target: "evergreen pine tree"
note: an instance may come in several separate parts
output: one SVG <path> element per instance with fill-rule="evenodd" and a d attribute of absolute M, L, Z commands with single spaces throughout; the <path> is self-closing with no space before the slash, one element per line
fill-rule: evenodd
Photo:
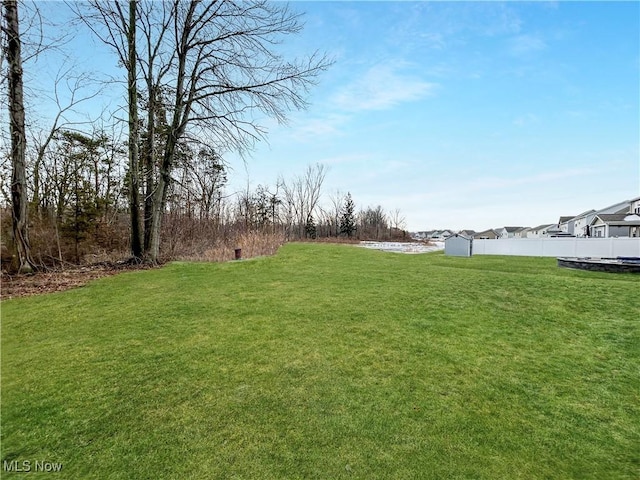
<path fill-rule="evenodd" d="M 355 205 L 350 194 L 351 193 L 347 193 L 340 220 L 340 231 L 342 235 L 346 235 L 348 238 L 352 237 L 355 232 L 356 228 L 355 209 Z"/>
<path fill-rule="evenodd" d="M 317 228 L 312 214 L 309 214 L 305 227 L 305 231 L 307 238 L 310 238 L 315 239 L 317 236 Z"/>

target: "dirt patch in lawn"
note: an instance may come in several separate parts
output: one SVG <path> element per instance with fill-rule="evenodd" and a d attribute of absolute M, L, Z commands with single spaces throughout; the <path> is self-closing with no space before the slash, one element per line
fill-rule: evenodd
<path fill-rule="evenodd" d="M 93 280 L 127 271 L 152 268 L 152 267 L 140 264 L 112 263 L 99 264 L 69 268 L 62 270 L 43 272 L 39 272 L 32 274 L 21 274 L 11 275 L 3 273 L 0 279 L 1 300 L 5 300 L 66 290 L 82 286 Z"/>

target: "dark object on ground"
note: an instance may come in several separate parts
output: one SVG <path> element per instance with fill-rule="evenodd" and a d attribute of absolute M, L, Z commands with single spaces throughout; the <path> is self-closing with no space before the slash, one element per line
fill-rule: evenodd
<path fill-rule="evenodd" d="M 597 258 L 587 257 L 582 258 L 578 257 L 558 257 L 557 261 L 559 267 L 596 271 L 616 273 L 640 273 L 640 257 Z"/>

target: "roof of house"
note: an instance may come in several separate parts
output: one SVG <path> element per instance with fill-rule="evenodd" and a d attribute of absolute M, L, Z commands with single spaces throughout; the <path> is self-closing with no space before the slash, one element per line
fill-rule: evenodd
<path fill-rule="evenodd" d="M 524 227 L 516 226 L 505 226 L 504 228 L 507 232 L 512 233 Z"/>
<path fill-rule="evenodd" d="M 617 213 L 615 214 L 599 214 L 594 217 L 592 224 L 598 219 L 607 224 L 617 226 L 635 226 L 640 225 L 640 216 L 628 213 Z"/>
<path fill-rule="evenodd" d="M 616 213 L 618 214 L 598 214 L 597 217 L 604 221 L 624 221 L 625 217 L 628 215 L 626 214 L 622 214 Z"/>
<path fill-rule="evenodd" d="M 608 214 L 614 214 L 623 213 L 627 212 L 630 206 L 631 202 L 629 201 L 623 201 L 596 211 L 598 213 L 602 212 Z"/>
<path fill-rule="evenodd" d="M 573 216 L 561 216 L 559 219 L 559 224 L 561 224 L 569 221 L 577 217 Z"/>
<path fill-rule="evenodd" d="M 587 211 L 586 211 L 572 218 L 577 219 L 583 217 L 585 217 L 591 214 L 595 214 L 596 212 L 596 211 L 592 209 Z"/>
<path fill-rule="evenodd" d="M 480 232 L 475 233 L 474 236 L 474 237 L 478 237 L 483 235 L 486 234 L 492 233 L 493 235 L 497 236 L 497 232 L 493 229 L 487 229 L 487 230 Z"/>
<path fill-rule="evenodd" d="M 555 224 L 543 224 L 541 225 L 540 225 L 531 229 L 533 231 L 543 230 L 548 228 Z"/>

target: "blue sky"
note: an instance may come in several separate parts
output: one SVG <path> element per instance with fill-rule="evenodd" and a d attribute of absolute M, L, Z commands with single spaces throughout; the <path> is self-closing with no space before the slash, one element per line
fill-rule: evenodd
<path fill-rule="evenodd" d="M 558 217 L 605 206 L 640 195 L 640 4 L 636 2 L 297 2 L 290 4 L 294 10 L 305 12 L 305 30 L 281 47 L 290 54 L 300 56 L 318 49 L 335 59 L 335 64 L 324 74 L 309 95 L 310 109 L 292 113 L 288 126 L 265 120 L 270 135 L 244 161 L 234 154 L 226 156 L 233 170 L 229 190 L 275 184 L 279 174 L 289 179 L 317 162 L 329 167 L 324 186 L 326 199 L 337 190 L 351 193 L 358 207 L 382 205 L 385 210 L 401 209 L 410 230 L 450 228 L 483 229 L 508 225 L 534 226 L 557 221 Z M 100 69 L 115 62 L 95 42 L 79 36 L 75 53 L 89 68 Z"/>
<path fill-rule="evenodd" d="M 482 229 L 507 225 L 533 226 L 640 195 L 640 30 L 640 10 L 637 2 L 494 3 L 490 2 L 294 2 L 293 7 L 306 13 L 306 29 L 296 41 L 296 50 L 321 49 L 337 60 L 310 95 L 312 105 L 307 111 L 294 114 L 288 127 L 270 126 L 269 145 L 260 145 L 247 161 L 250 184 L 274 183 L 278 173 L 302 172 L 306 165 L 318 162 L 329 166 L 324 191 L 350 191 L 359 207 L 381 204 L 386 210 L 401 209 L 409 229 L 460 228 Z"/>

